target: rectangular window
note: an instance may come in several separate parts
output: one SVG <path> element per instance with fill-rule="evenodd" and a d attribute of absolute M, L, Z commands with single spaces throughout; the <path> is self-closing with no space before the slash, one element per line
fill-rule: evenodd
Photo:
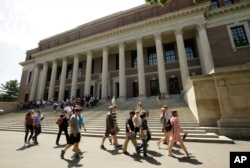
<path fill-rule="evenodd" d="M 60 80 L 61 76 L 62 67 L 58 67 L 57 69 L 57 73 L 56 80 Z"/>
<path fill-rule="evenodd" d="M 47 82 L 50 81 L 52 70 L 53 69 L 49 68 L 47 74 L 47 79 L 46 80 Z"/>
<path fill-rule="evenodd" d="M 190 60 L 196 58 L 197 56 L 196 57 L 194 46 L 195 46 L 194 41 L 193 39 L 188 39 L 190 40 L 185 40 L 184 42 L 185 46 L 185 50 L 187 58 L 187 60 Z"/>
<path fill-rule="evenodd" d="M 132 51 L 131 52 L 131 67 L 133 68 L 137 68 L 138 64 L 137 57 L 137 52 L 138 51 L 134 50 Z"/>
<path fill-rule="evenodd" d="M 83 75 L 82 62 L 80 62 L 78 68 L 78 77 L 82 77 Z"/>
<path fill-rule="evenodd" d="M 211 9 L 215 9 L 219 8 L 218 0 L 211 0 L 211 4 L 209 5 L 211 5 Z"/>
<path fill-rule="evenodd" d="M 165 62 L 170 63 L 171 62 L 175 62 L 176 60 L 176 56 L 175 51 L 174 44 L 167 44 L 165 47 Z"/>
<path fill-rule="evenodd" d="M 225 6 L 233 4 L 233 1 L 231 0 L 224 0 L 224 2 Z"/>
<path fill-rule="evenodd" d="M 31 83 L 33 79 L 33 71 L 31 71 L 30 73 L 29 71 L 28 82 L 29 83 Z"/>
<path fill-rule="evenodd" d="M 242 25 L 240 26 L 230 28 L 231 30 L 231 34 L 236 48 L 237 47 L 245 46 L 249 45 L 249 41 L 248 41 L 246 33 L 244 29 L 244 26 Z"/>
<path fill-rule="evenodd" d="M 72 72 L 73 74 L 72 66 L 73 68 L 72 64 L 71 64 L 67 66 L 67 79 L 71 79 L 72 77 Z"/>
<path fill-rule="evenodd" d="M 116 60 L 116 70 L 119 70 L 119 54 L 116 54 L 115 58 Z"/>
<path fill-rule="evenodd" d="M 234 52 L 238 50 L 237 49 L 244 47 L 249 47 L 250 37 L 250 31 L 249 27 L 248 22 L 240 22 L 242 23 L 237 23 L 230 25 L 227 26 L 228 33 L 232 48 Z"/>
<path fill-rule="evenodd" d="M 155 47 L 151 47 L 147 49 L 148 59 L 148 65 L 153 65 L 157 64 L 157 56 Z"/>
<path fill-rule="evenodd" d="M 92 65 L 91 74 L 94 74 L 94 69 L 95 63 L 93 59 L 92 61 Z"/>

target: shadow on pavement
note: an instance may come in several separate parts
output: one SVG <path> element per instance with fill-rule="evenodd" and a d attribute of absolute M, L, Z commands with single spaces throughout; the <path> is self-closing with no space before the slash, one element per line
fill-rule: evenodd
<path fill-rule="evenodd" d="M 83 167 L 83 164 L 79 164 L 79 163 L 82 158 L 76 159 L 75 158 L 71 160 L 69 159 L 62 159 L 68 162 L 68 168 L 75 167 Z"/>

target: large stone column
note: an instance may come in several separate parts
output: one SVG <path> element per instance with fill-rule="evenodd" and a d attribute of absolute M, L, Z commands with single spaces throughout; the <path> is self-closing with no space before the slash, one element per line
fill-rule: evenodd
<path fill-rule="evenodd" d="M 175 34 L 177 45 L 178 54 L 180 67 L 182 82 L 183 88 L 184 90 L 185 84 L 189 76 L 189 71 L 188 67 L 186 54 L 185 49 L 183 37 L 182 33 L 182 29 L 176 29 L 175 32 Z"/>
<path fill-rule="evenodd" d="M 38 98 L 39 100 L 44 98 L 44 94 L 46 82 L 48 70 L 48 62 L 45 62 L 43 65 L 43 67 L 41 81 L 39 89 L 39 94 Z"/>
<path fill-rule="evenodd" d="M 88 51 L 87 54 L 87 63 L 86 68 L 85 83 L 84 94 L 86 95 L 90 95 L 90 91 L 91 77 L 92 61 L 92 51 Z"/>
<path fill-rule="evenodd" d="M 200 58 L 203 72 L 203 74 L 207 74 L 214 73 L 214 65 L 211 50 L 205 27 L 205 23 L 200 23 L 202 24 L 198 24 L 197 27 L 199 38 L 200 44 L 200 48 L 199 48 L 201 52 Z"/>
<path fill-rule="evenodd" d="M 155 41 L 156 45 L 157 59 L 158 74 L 160 89 L 160 93 L 165 94 L 163 95 L 167 94 L 165 95 L 169 94 L 167 92 L 167 85 L 165 69 L 165 62 L 164 58 L 162 45 L 161 34 L 155 34 Z"/>
<path fill-rule="evenodd" d="M 67 59 L 65 56 L 63 59 L 62 69 L 60 83 L 59 90 L 59 94 L 58 99 L 59 101 L 64 100 L 65 88 L 66 75 L 67 71 Z"/>
<path fill-rule="evenodd" d="M 120 93 L 119 98 L 119 100 L 125 100 L 126 98 L 126 85 L 125 68 L 125 55 L 124 42 L 121 42 L 119 45 L 119 95 Z"/>
<path fill-rule="evenodd" d="M 36 96 L 35 98 L 37 90 L 37 85 L 39 77 L 39 65 L 37 64 L 36 63 L 35 67 L 33 79 L 31 89 L 29 100 L 32 101 L 36 100 Z"/>
<path fill-rule="evenodd" d="M 105 47 L 103 49 L 103 58 L 102 73 L 102 97 L 103 99 L 107 99 L 108 95 L 108 49 L 109 48 Z"/>
<path fill-rule="evenodd" d="M 144 97 L 145 99 L 146 95 L 145 80 L 144 64 L 143 53 L 143 51 L 142 38 L 138 38 L 136 42 L 137 47 L 137 51 L 138 67 L 138 79 L 139 93 L 139 97 Z"/>
<path fill-rule="evenodd" d="M 51 76 L 50 80 L 49 91 L 48 100 L 52 100 L 50 99 L 54 98 L 55 89 L 55 85 L 57 70 L 57 60 L 54 60 L 53 62 Z"/>
<path fill-rule="evenodd" d="M 77 82 L 78 76 L 79 60 L 79 56 L 77 53 L 74 57 L 73 73 L 71 88 L 71 98 L 74 97 L 76 97 L 76 92 Z"/>

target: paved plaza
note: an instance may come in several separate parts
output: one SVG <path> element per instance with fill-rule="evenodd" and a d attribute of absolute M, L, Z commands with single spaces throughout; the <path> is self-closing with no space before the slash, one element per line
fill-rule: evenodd
<path fill-rule="evenodd" d="M 195 167 L 210 168 L 229 168 L 229 157 L 230 151 L 250 151 L 250 141 L 235 141 L 235 144 L 188 142 L 184 143 L 188 149 L 188 151 L 193 153 L 191 158 L 185 158 L 183 152 L 177 144 L 173 151 L 175 157 L 171 157 L 167 156 L 167 145 L 161 145 L 161 149 L 157 148 L 156 141 L 149 141 L 148 153 L 149 157 L 145 158 L 136 154 L 130 141 L 128 147 L 129 156 L 122 153 L 122 150 L 115 150 L 113 146 L 109 144 L 108 139 L 105 143 L 107 150 L 101 150 L 100 148 L 101 138 L 87 137 L 83 136 L 80 145 L 81 150 L 84 152 L 82 159 L 74 159 L 72 149 L 68 150 L 65 155 L 65 159 L 60 159 L 60 152 L 64 145 L 56 146 L 55 144 L 56 134 L 41 134 L 39 137 L 39 145 L 35 146 L 31 145 L 27 147 L 23 148 L 24 132 L 4 131 L 0 131 L 1 134 L 0 139 L 0 148 L 1 146 L 0 155 L 0 167 L 11 168 L 19 167 L 20 168 L 42 168 L 75 167 L 98 168 L 109 168 L 114 167 L 121 168 L 134 167 L 138 168 L 165 167 L 191 168 Z M 65 137 L 61 136 L 61 144 L 65 143 Z M 119 139 L 119 143 L 123 145 L 124 139 Z"/>

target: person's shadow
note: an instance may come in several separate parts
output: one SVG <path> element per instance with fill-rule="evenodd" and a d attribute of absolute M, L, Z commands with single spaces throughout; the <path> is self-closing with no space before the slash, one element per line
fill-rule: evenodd
<path fill-rule="evenodd" d="M 74 159 L 76 158 L 69 160 L 71 159 L 64 159 L 66 158 L 62 159 L 68 162 L 68 168 L 75 167 L 83 167 L 83 164 L 79 164 L 79 161 L 83 158 Z"/>

